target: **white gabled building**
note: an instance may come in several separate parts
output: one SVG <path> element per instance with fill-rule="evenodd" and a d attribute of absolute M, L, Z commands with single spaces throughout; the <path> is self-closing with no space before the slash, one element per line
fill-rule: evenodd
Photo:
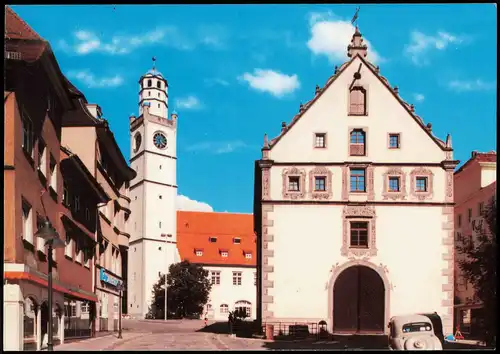
<path fill-rule="evenodd" d="M 258 235 L 258 320 L 263 323 L 293 322 L 314 323 L 325 320 L 330 332 L 361 333 L 385 333 L 390 317 L 403 314 L 436 312 L 442 317 L 445 335 L 453 332 L 453 171 L 459 161 L 454 161 L 450 135 L 445 141 L 440 140 L 415 112 L 414 106 L 407 103 L 399 96 L 397 87 L 392 88 L 376 67 L 366 60 L 367 48 L 357 27 L 348 50 L 349 60 L 338 68 L 322 88 L 317 87 L 315 97 L 301 108 L 289 125 L 283 122 L 280 136 L 269 141 L 265 138 L 261 161 L 256 161 L 255 228 Z"/>

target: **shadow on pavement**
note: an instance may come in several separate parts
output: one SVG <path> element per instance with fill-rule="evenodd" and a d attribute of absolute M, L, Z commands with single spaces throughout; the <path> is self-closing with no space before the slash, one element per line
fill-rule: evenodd
<path fill-rule="evenodd" d="M 309 339 L 295 340 L 278 340 L 271 342 L 262 343 L 264 348 L 273 350 L 280 349 L 343 349 L 387 349 L 387 336 L 373 336 L 375 335 L 367 336 L 359 335 L 341 336 L 337 335 L 328 339 L 322 340 L 316 340 L 313 338 Z"/>
<path fill-rule="evenodd" d="M 229 326 L 227 322 L 216 322 L 204 327 L 203 327 L 196 331 L 197 332 L 202 332 L 220 334 L 228 334 L 229 332 Z"/>

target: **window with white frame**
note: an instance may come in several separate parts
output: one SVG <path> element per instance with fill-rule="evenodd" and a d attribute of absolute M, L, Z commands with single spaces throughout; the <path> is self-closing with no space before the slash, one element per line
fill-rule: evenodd
<path fill-rule="evenodd" d="M 228 256 L 228 251 L 220 251 L 220 253 L 223 258 L 227 258 Z"/>
<path fill-rule="evenodd" d="M 44 175 L 42 176 L 46 176 L 46 151 L 47 151 L 45 143 L 41 137 L 40 137 L 38 141 L 38 155 L 37 162 L 38 170 Z"/>
<path fill-rule="evenodd" d="M 196 257 L 197 256 L 199 257 L 203 255 L 203 251 L 201 250 L 195 250 Z"/>
<path fill-rule="evenodd" d="M 26 201 L 25 201 L 23 197 L 22 202 L 22 235 L 23 239 L 32 244 L 33 244 L 33 220 L 32 215 L 33 213 L 31 205 Z"/>
<path fill-rule="evenodd" d="M 73 258 L 73 245 L 74 243 L 71 237 L 68 233 L 66 233 L 65 248 L 65 256 L 70 257 L 68 258 Z"/>
<path fill-rule="evenodd" d="M 84 265 L 85 267 L 90 268 L 90 263 L 92 259 L 92 254 L 90 249 L 85 249 L 83 253 L 84 259 Z"/>
<path fill-rule="evenodd" d="M 50 156 L 50 175 L 51 173 L 50 180 L 50 185 L 52 188 L 56 193 L 58 192 L 57 187 L 57 164 L 55 159 L 51 154 Z"/>
<path fill-rule="evenodd" d="M 37 241 L 37 249 L 41 252 L 45 254 L 45 240 L 41 238 L 38 237 L 36 243 Z M 43 227 L 45 223 L 45 219 L 39 215 L 37 215 L 37 230 Z"/>
<path fill-rule="evenodd" d="M 222 272 L 218 271 L 211 271 L 211 281 L 212 285 L 220 285 L 220 277 L 221 279 L 220 273 Z"/>
<path fill-rule="evenodd" d="M 25 152 L 32 158 L 34 157 L 34 133 L 33 124 L 31 120 L 27 114 L 23 109 L 21 115 L 23 130 L 23 136 L 22 147 Z"/>
<path fill-rule="evenodd" d="M 245 311 L 245 312 L 248 318 L 249 317 L 251 316 L 251 303 L 248 301 L 239 301 L 235 303 L 235 311 Z"/>
<path fill-rule="evenodd" d="M 221 304 L 220 307 L 220 313 L 223 314 L 227 314 L 229 311 L 229 306 L 226 304 Z"/>
<path fill-rule="evenodd" d="M 89 302 L 85 301 L 84 300 L 81 304 L 81 313 L 84 314 L 88 314 L 90 311 L 90 306 Z"/>
<path fill-rule="evenodd" d="M 251 259 L 252 257 L 252 253 L 248 252 L 246 253 L 245 254 L 245 258 L 247 259 Z"/>
<path fill-rule="evenodd" d="M 238 286 L 242 285 L 242 272 L 233 272 L 233 285 L 237 285 Z"/>

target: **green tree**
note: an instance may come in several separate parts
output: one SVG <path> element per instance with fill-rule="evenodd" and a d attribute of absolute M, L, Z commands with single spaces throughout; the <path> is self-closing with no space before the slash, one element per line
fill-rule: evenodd
<path fill-rule="evenodd" d="M 463 275 L 473 287 L 476 295 L 483 303 L 483 326 L 484 340 L 489 344 L 493 343 L 496 337 L 497 327 L 497 298 L 496 294 L 497 280 L 497 232 L 496 216 L 497 214 L 496 201 L 495 197 L 486 208 L 483 214 L 484 223 L 473 225 L 477 233 L 477 238 L 473 239 L 470 236 L 469 240 L 457 245 L 458 252 L 461 254 L 458 263 Z"/>
<path fill-rule="evenodd" d="M 201 266 L 186 261 L 170 265 L 167 277 L 167 314 L 169 318 L 199 317 L 203 313 L 203 309 L 208 300 L 210 291 L 212 286 L 206 270 Z M 159 319 L 164 318 L 165 297 L 165 276 L 161 275 L 159 280 L 153 287 L 152 294 L 153 300 L 146 318 L 152 318 Z"/>

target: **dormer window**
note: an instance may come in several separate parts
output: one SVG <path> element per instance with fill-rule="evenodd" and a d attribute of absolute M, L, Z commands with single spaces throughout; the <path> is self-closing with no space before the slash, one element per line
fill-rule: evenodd
<path fill-rule="evenodd" d="M 195 249 L 195 255 L 199 257 L 201 257 L 203 254 L 203 250 L 201 249 Z"/>
<path fill-rule="evenodd" d="M 233 238 L 233 243 L 235 244 L 239 244 L 241 243 L 241 239 L 237 237 Z"/>
<path fill-rule="evenodd" d="M 221 257 L 226 258 L 228 257 L 228 251 L 226 250 L 220 250 L 220 253 Z"/>
<path fill-rule="evenodd" d="M 366 133 L 362 130 L 364 129 L 355 129 L 351 131 L 350 136 L 350 156 L 365 156 L 366 152 Z"/>
<path fill-rule="evenodd" d="M 355 86 L 350 90 L 349 95 L 349 115 L 366 115 L 366 91 L 363 87 Z"/>
<path fill-rule="evenodd" d="M 252 253 L 250 252 L 244 252 L 244 255 L 246 259 L 252 259 Z"/>
<path fill-rule="evenodd" d="M 217 238 L 215 237 L 210 237 L 209 240 L 210 243 L 216 243 L 217 242 Z"/>

